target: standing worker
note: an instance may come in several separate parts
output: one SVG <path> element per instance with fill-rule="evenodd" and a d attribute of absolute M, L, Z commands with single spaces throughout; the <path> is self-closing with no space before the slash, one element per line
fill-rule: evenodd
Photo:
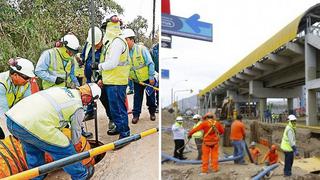
<path fill-rule="evenodd" d="M 202 149 L 203 135 L 203 130 L 199 131 L 193 134 L 192 137 L 194 138 L 196 146 L 197 146 L 198 153 L 197 160 L 201 160 L 202 153 Z M 197 127 L 202 123 L 201 118 L 201 116 L 197 114 L 193 116 L 194 125 L 192 129 L 196 128 Z"/>
<path fill-rule="evenodd" d="M 256 142 L 252 141 L 254 142 L 251 142 L 249 150 L 253 160 L 256 165 L 258 165 L 259 161 L 258 159 L 261 154 L 260 149 L 256 147 Z"/>
<path fill-rule="evenodd" d="M 183 118 L 180 116 L 179 115 L 176 119 L 176 121 L 172 126 L 173 137 L 175 145 L 174 152 L 174 157 L 179 159 L 181 160 L 183 160 L 188 159 L 184 157 L 183 154 L 185 142 L 184 141 L 185 133 L 186 133 L 184 128 L 183 127 Z"/>
<path fill-rule="evenodd" d="M 73 56 L 77 54 L 80 46 L 78 38 L 70 33 L 66 35 L 61 39 L 61 47 L 55 47 L 51 49 L 45 50 L 41 55 L 36 66 L 35 73 L 38 77 L 42 79 L 42 88 L 47 89 L 51 87 L 74 87 L 80 85 L 75 75 L 75 71 L 74 60 Z"/>
<path fill-rule="evenodd" d="M 218 162 L 219 152 L 219 145 L 220 135 L 224 134 L 224 129 L 222 125 L 216 120 L 213 114 L 209 112 L 203 118 L 204 121 L 198 126 L 194 128 L 189 132 L 188 137 L 189 139 L 196 132 L 202 130 L 204 134 L 203 138 L 202 151 L 202 173 L 200 174 L 208 174 L 209 156 L 211 156 L 211 166 L 214 172 L 218 172 L 219 170 Z"/>
<path fill-rule="evenodd" d="M 5 72 L 0 73 L 0 135 L 0 139 L 4 138 L 5 136 L 9 134 L 6 123 L 4 113 L 6 112 L 22 99 L 30 95 L 31 95 L 31 91 L 30 78 L 35 77 L 34 71 L 34 67 L 33 63 L 29 60 L 22 58 L 15 58 L 9 60 L 10 70 Z"/>
<path fill-rule="evenodd" d="M 47 152 L 56 160 L 61 159 L 76 154 L 73 144 L 78 143 L 81 136 L 81 126 L 84 115 L 83 105 L 84 107 L 99 97 L 101 93 L 99 86 L 93 83 L 89 83 L 76 89 L 70 89 L 59 87 L 52 88 L 38 92 L 24 99 L 18 103 L 6 113 L 8 128 L 11 133 L 20 140 L 26 153 L 26 159 L 29 169 L 31 169 L 45 164 L 44 153 Z M 77 162 L 62 169 L 71 175 L 72 179 L 76 179 L 85 180 L 92 176 L 93 172 L 93 166 L 91 166 L 87 169 L 81 162 Z M 60 130 L 68 125 L 70 125 L 72 134 L 71 143 L 67 137 Z M 45 177 L 41 176 L 34 179 L 42 179 Z"/>
<path fill-rule="evenodd" d="M 245 126 L 243 122 L 242 121 L 242 115 L 237 115 L 237 119 L 232 123 L 231 128 L 230 139 L 232 140 L 232 144 L 234 147 L 234 152 L 233 156 L 235 157 L 237 156 L 241 156 L 241 158 L 237 160 L 234 160 L 234 163 L 237 164 L 246 164 L 244 158 L 244 147 L 245 135 Z"/>
<path fill-rule="evenodd" d="M 121 139 L 130 136 L 130 129 L 128 125 L 128 116 L 127 109 L 125 104 L 126 100 L 126 89 L 128 84 L 128 80 L 130 68 L 129 55 L 129 49 L 127 43 L 123 38 L 116 34 L 110 33 L 114 39 L 107 39 L 110 43 L 106 46 L 103 47 L 100 57 L 100 63 L 96 62 L 92 64 L 92 69 L 102 71 L 102 75 L 103 89 L 106 94 L 106 98 L 108 101 L 108 107 L 110 110 L 111 118 L 114 122 L 116 126 L 115 131 L 110 131 L 106 132 L 110 135 L 120 134 L 119 139 Z M 121 31 L 119 20 L 116 24 L 111 17 L 111 21 L 107 23 L 107 29 L 109 24 L 111 23 L 112 28 Z M 108 36 L 109 31 L 106 31 L 106 36 Z"/>
<path fill-rule="evenodd" d="M 292 174 L 292 165 L 294 160 L 294 156 L 299 156 L 298 149 L 297 151 L 296 144 L 296 123 L 297 117 L 296 119 L 295 115 L 289 115 L 287 121 L 289 122 L 288 123 L 284 131 L 281 143 L 281 148 L 283 151 L 285 155 L 284 174 L 284 176 L 291 176 Z"/>
<path fill-rule="evenodd" d="M 132 123 L 134 124 L 138 123 L 141 111 L 144 93 L 146 87 L 138 83 L 141 82 L 152 85 L 155 85 L 155 81 L 154 77 L 155 73 L 155 68 L 150 54 L 148 50 L 145 46 L 141 45 L 135 44 L 135 32 L 131 29 L 123 29 L 123 37 L 126 41 L 128 45 L 130 51 L 129 51 L 131 62 L 130 79 L 132 79 L 134 83 L 134 103 L 132 112 L 133 116 Z M 146 103 L 148 107 L 150 116 L 150 120 L 155 121 L 156 117 L 155 114 L 157 109 L 155 95 L 155 90 L 151 90 L 149 93 L 146 89 L 146 95 L 147 101 Z"/>

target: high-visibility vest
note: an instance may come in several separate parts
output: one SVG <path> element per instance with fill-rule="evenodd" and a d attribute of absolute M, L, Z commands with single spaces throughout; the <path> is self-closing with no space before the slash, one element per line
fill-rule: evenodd
<path fill-rule="evenodd" d="M 74 62 L 73 58 L 70 58 L 67 62 L 66 66 L 64 66 L 63 60 L 58 48 L 53 48 L 48 50 L 50 55 L 50 64 L 48 69 L 49 73 L 50 74 L 59 77 L 64 78 L 67 83 L 71 83 L 71 80 L 70 75 L 71 69 L 74 64 Z M 58 85 L 57 85 L 53 82 L 45 81 L 47 80 L 42 80 L 42 85 L 43 89 L 47 89 L 51 87 L 65 87 L 66 85 L 66 83 L 62 83 Z"/>
<path fill-rule="evenodd" d="M 192 137 L 197 138 L 202 138 L 203 136 L 203 131 L 201 130 L 202 131 L 198 131 L 193 134 Z M 193 129 L 200 125 L 201 123 L 201 121 L 198 121 L 197 124 L 194 125 L 192 129 Z"/>
<path fill-rule="evenodd" d="M 6 96 L 9 109 L 10 108 L 15 104 L 20 101 L 23 97 L 26 91 L 30 85 L 30 83 L 28 82 L 23 86 L 18 86 L 17 92 L 14 92 L 14 88 L 15 88 L 13 83 L 11 80 L 9 73 L 9 71 L 5 71 L 7 72 L 0 73 L 0 84 L 1 84 L 5 87 L 6 91 Z"/>
<path fill-rule="evenodd" d="M 293 150 L 289 142 L 288 133 L 289 129 L 290 130 L 294 132 L 294 130 L 291 126 L 287 125 L 283 134 L 283 135 L 281 143 L 281 149 L 286 152 L 292 152 Z"/>
<path fill-rule="evenodd" d="M 77 77 L 84 77 L 84 67 L 83 66 L 81 67 L 80 68 L 79 64 L 76 59 L 74 59 L 75 75 Z"/>
<path fill-rule="evenodd" d="M 149 69 L 145 62 L 145 59 L 143 58 L 142 51 L 144 47 L 139 45 L 135 45 L 132 57 L 130 57 L 131 59 L 130 64 L 131 62 L 130 77 L 131 79 L 138 80 L 139 82 L 148 80 L 149 76 L 148 71 L 149 73 Z"/>
<path fill-rule="evenodd" d="M 71 117 L 78 109 L 83 108 L 79 90 L 57 87 L 46 89 L 25 98 L 9 110 L 6 115 L 19 125 L 27 130 L 40 139 L 48 143 L 61 147 L 65 147 L 69 145 L 69 141 L 67 137 L 60 131 L 63 127 L 71 121 Z"/>
<path fill-rule="evenodd" d="M 122 40 L 126 45 L 126 49 L 125 50 L 120 56 L 119 62 L 116 68 L 109 70 L 102 70 L 102 76 L 103 84 L 110 85 L 126 85 L 128 84 L 128 80 L 130 68 L 129 57 L 129 53 L 128 46 L 126 42 L 123 38 L 119 37 L 117 37 L 113 39 L 113 41 L 118 38 Z M 105 55 L 106 57 L 110 53 L 110 44 L 112 44 L 113 43 L 108 43 L 108 45 L 103 47 L 100 57 L 100 63 L 101 63 L 105 61 Z"/>

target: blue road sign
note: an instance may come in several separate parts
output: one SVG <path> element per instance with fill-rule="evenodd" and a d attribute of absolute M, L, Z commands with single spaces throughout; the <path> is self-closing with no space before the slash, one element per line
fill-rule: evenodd
<path fill-rule="evenodd" d="M 169 69 L 161 69 L 161 78 L 164 79 L 169 79 Z"/>
<path fill-rule="evenodd" d="M 189 38 L 201 40 L 208 41 L 212 42 L 212 24 L 204 22 L 198 21 L 200 19 L 200 15 L 199 14 L 195 14 L 188 18 L 185 18 L 168 14 L 166 14 L 162 13 L 161 20 L 161 28 L 162 28 L 161 32 L 164 34 L 174 35 L 177 36 Z"/>

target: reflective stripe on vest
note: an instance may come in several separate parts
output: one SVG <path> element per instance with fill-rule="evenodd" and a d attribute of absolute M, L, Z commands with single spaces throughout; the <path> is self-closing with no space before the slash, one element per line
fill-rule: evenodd
<path fill-rule="evenodd" d="M 5 71 L 7 72 L 0 73 L 0 84 L 2 84 L 6 89 L 6 96 L 9 109 L 10 108 L 15 104 L 20 101 L 23 97 L 30 84 L 28 81 L 24 86 L 19 86 L 17 87 L 17 91 L 15 92 L 14 86 L 10 78 L 10 73 L 9 71 Z"/>
<path fill-rule="evenodd" d="M 117 38 L 121 39 L 125 44 L 126 45 L 126 49 L 125 50 L 120 56 L 119 62 L 116 68 L 109 70 L 102 70 L 102 76 L 103 84 L 112 85 L 126 85 L 128 84 L 128 80 L 130 68 L 129 57 L 129 53 L 128 46 L 126 42 L 123 38 L 119 37 L 117 37 L 113 39 L 113 41 Z M 104 62 L 105 61 L 105 57 L 110 53 L 109 51 L 110 46 L 112 43 L 113 42 L 109 43 L 108 44 L 108 45 L 103 47 L 100 57 L 100 63 Z"/>
<path fill-rule="evenodd" d="M 74 59 L 74 66 L 75 76 L 80 77 L 84 77 L 84 66 L 80 67 L 79 64 L 75 58 Z"/>
<path fill-rule="evenodd" d="M 60 130 L 68 124 L 71 120 L 72 115 L 79 109 L 82 108 L 82 104 L 80 94 L 78 90 L 74 90 L 65 88 L 54 87 L 46 90 L 41 91 L 37 93 L 27 97 L 22 100 L 7 112 L 6 115 L 12 119 L 15 122 L 40 139 L 50 144 L 61 147 L 65 147 L 69 145 L 69 140 Z"/>
<path fill-rule="evenodd" d="M 286 152 L 292 152 L 293 150 L 291 146 L 290 145 L 288 135 L 288 131 L 290 130 L 294 132 L 294 130 L 288 125 L 287 125 L 283 134 L 282 140 L 281 143 L 281 149 Z"/>
<path fill-rule="evenodd" d="M 202 130 L 195 132 L 192 136 L 192 137 L 197 138 L 202 138 L 203 136 L 203 130 Z M 194 125 L 192 129 L 196 128 L 197 127 L 201 124 L 201 121 L 198 122 L 198 123 Z"/>
<path fill-rule="evenodd" d="M 148 66 L 146 66 L 145 60 L 143 57 L 142 52 L 143 46 L 137 45 L 135 45 L 134 48 L 133 54 L 131 58 L 131 67 L 132 65 L 130 72 L 130 78 L 136 80 L 140 81 L 141 82 L 148 80 L 149 76 L 148 72 L 149 72 Z"/>
<path fill-rule="evenodd" d="M 69 61 L 68 59 L 66 66 L 64 66 L 63 60 L 61 55 L 57 48 L 53 48 L 48 50 L 50 55 L 50 64 L 48 70 L 49 74 L 59 77 L 60 77 L 66 80 L 67 77 L 67 83 L 70 83 L 71 81 L 70 75 L 72 65 L 74 65 L 74 61 L 71 57 Z M 47 89 L 51 87 L 65 87 L 66 85 L 66 83 L 62 83 L 58 85 L 57 85 L 53 82 L 45 81 L 47 80 L 42 80 L 42 83 L 43 89 Z"/>

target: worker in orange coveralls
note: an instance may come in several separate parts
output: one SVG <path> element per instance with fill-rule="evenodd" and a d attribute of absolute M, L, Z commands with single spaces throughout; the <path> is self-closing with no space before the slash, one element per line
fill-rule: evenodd
<path fill-rule="evenodd" d="M 266 154 L 263 160 L 264 163 L 266 160 L 266 165 L 269 166 L 273 164 L 278 163 L 278 154 L 276 149 L 277 149 L 276 145 L 272 145 L 270 149 Z"/>
<path fill-rule="evenodd" d="M 224 128 L 221 124 L 221 123 L 216 120 L 215 121 L 215 117 L 212 113 L 208 112 L 203 118 L 203 122 L 198 126 L 193 129 L 189 132 L 188 136 L 189 140 L 192 136 L 192 134 L 198 131 L 203 130 L 203 134 L 204 134 L 203 138 L 202 149 L 202 171 L 200 175 L 204 175 L 208 173 L 209 158 L 211 155 L 211 165 L 214 172 L 218 172 L 219 170 L 218 166 L 219 148 L 219 143 L 220 135 L 224 133 Z"/>

